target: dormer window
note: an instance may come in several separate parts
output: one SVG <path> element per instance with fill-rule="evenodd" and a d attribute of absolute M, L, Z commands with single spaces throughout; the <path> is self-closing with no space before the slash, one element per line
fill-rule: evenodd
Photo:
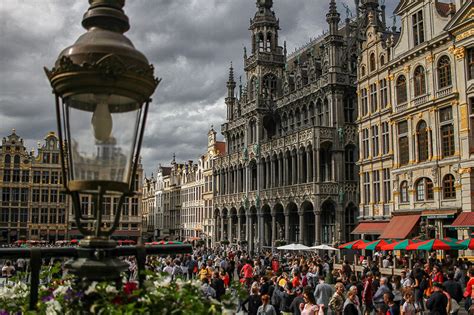
<path fill-rule="evenodd" d="M 424 34 L 424 29 L 423 14 L 422 10 L 421 10 L 414 14 L 413 14 L 412 18 L 414 42 L 414 46 L 416 46 L 424 42 L 425 41 Z"/>

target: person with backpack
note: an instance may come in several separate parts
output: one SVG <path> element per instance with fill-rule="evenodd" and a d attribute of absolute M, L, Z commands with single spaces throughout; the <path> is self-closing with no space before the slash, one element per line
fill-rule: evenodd
<path fill-rule="evenodd" d="M 248 313 L 248 315 L 257 315 L 257 313 L 259 308 L 262 303 L 259 293 L 259 289 L 257 286 L 253 286 L 251 290 L 251 294 L 249 296 L 246 300 L 242 302 L 242 309 L 243 311 Z"/>

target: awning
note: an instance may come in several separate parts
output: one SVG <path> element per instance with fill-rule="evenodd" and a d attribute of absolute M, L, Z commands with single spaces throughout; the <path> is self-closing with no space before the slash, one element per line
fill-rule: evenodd
<path fill-rule="evenodd" d="M 353 234 L 358 234 L 377 235 L 381 235 L 386 227 L 389 223 L 390 222 L 362 222 L 350 233 Z"/>
<path fill-rule="evenodd" d="M 451 225 L 451 227 L 461 228 L 462 227 L 466 228 L 473 227 L 474 227 L 474 212 L 463 212 L 459 214 L 459 215 L 454 221 Z"/>
<path fill-rule="evenodd" d="M 382 239 L 403 239 L 407 237 L 413 229 L 418 222 L 420 218 L 420 214 L 413 214 L 411 215 L 402 215 L 394 216 L 389 223 L 383 233 L 380 237 Z"/>
<path fill-rule="evenodd" d="M 423 210 L 422 212 L 422 216 L 427 218 L 428 219 L 443 219 L 454 218 L 458 212 L 458 210 L 456 209 L 437 209 L 435 210 Z"/>

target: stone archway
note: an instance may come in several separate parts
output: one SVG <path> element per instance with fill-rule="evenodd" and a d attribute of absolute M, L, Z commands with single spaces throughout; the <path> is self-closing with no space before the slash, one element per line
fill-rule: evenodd
<path fill-rule="evenodd" d="M 229 242 L 235 244 L 237 241 L 237 216 L 237 209 L 234 207 L 232 207 L 229 214 L 230 215 L 229 220 L 230 225 L 229 230 L 230 234 L 229 235 Z"/>
<path fill-rule="evenodd" d="M 321 209 L 321 228 L 322 226 L 321 233 L 322 231 L 321 240 L 322 244 L 332 244 L 336 242 L 336 206 L 333 201 L 327 200 L 322 204 Z"/>
<path fill-rule="evenodd" d="M 300 211 L 303 215 L 303 231 L 299 233 L 302 234 L 302 243 L 305 245 L 310 246 L 314 245 L 316 240 L 315 233 L 315 221 L 314 206 L 310 201 L 306 200 L 301 204 Z"/>
<path fill-rule="evenodd" d="M 286 213 L 287 215 L 288 225 L 285 224 L 285 232 L 286 238 L 288 243 L 294 243 L 299 242 L 299 221 L 298 208 L 297 206 L 294 202 L 290 202 L 287 206 Z"/>
<path fill-rule="evenodd" d="M 271 209 L 269 205 L 265 204 L 262 208 L 261 210 L 263 223 L 263 228 L 262 235 L 259 236 L 259 238 L 262 242 L 263 246 L 271 246 L 272 240 L 272 222 Z"/>
<path fill-rule="evenodd" d="M 248 241 L 247 238 L 248 238 L 247 233 L 247 223 L 245 211 L 244 207 L 240 207 L 238 213 L 238 219 L 240 219 L 240 229 L 238 228 L 237 230 L 239 234 L 238 235 L 237 239 L 241 241 L 246 240 L 244 241 Z"/>
<path fill-rule="evenodd" d="M 258 234 L 258 221 L 257 210 L 255 206 L 251 206 L 249 210 L 249 214 L 248 219 L 249 219 L 248 224 L 248 236 L 249 250 L 252 251 L 255 249 L 255 244 L 258 244 L 258 238 L 257 240 Z"/>
<path fill-rule="evenodd" d="M 285 233 L 285 217 L 283 205 L 281 203 L 277 203 L 274 207 L 273 211 L 275 218 L 275 240 L 286 240 Z"/>

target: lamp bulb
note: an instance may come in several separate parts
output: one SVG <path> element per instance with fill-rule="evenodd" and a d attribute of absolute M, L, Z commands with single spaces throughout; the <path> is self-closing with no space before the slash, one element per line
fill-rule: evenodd
<path fill-rule="evenodd" d="M 92 123 L 95 138 L 100 141 L 107 141 L 110 137 L 112 131 L 113 123 L 111 114 L 108 107 L 107 103 L 102 102 L 97 104 L 96 108 L 92 117 L 91 123 Z"/>

